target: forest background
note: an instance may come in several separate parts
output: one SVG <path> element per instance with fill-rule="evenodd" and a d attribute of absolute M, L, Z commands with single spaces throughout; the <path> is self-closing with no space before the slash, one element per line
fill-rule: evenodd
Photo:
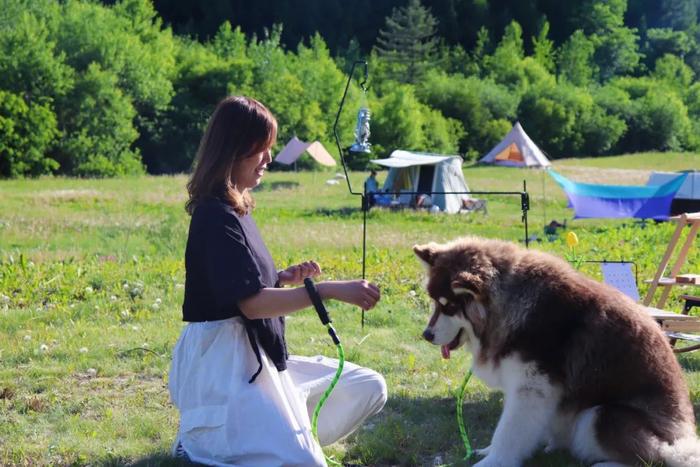
<path fill-rule="evenodd" d="M 370 90 L 365 95 L 354 82 L 339 127 L 345 144 L 351 142 L 357 108 L 365 104 L 372 110 L 373 157 L 384 157 L 394 148 L 459 154 L 472 161 L 499 141 L 517 119 L 550 158 L 605 155 L 653 150 L 698 151 L 700 147 L 700 51 L 699 0 L 421 0 L 256 0 L 155 0 L 90 1 L 0 0 L 0 177 L 17 177 L 50 174 L 77 176 L 114 176 L 147 172 L 152 174 L 186 172 L 191 166 L 201 132 L 216 102 L 226 94 L 248 94 L 267 104 L 279 120 L 278 150 L 293 134 L 304 140 L 319 140 L 333 148 L 332 125 L 351 65 L 360 58 L 369 62 Z M 364 169 L 370 156 L 354 156 L 350 168 Z"/>

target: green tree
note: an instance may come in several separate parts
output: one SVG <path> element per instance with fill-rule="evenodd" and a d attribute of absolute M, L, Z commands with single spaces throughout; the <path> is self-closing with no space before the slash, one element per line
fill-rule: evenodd
<path fill-rule="evenodd" d="M 0 90 L 0 176 L 5 177 L 32 176 L 50 173 L 59 167 L 58 162 L 49 157 L 44 156 L 59 134 L 56 124 L 56 117 L 52 110 L 45 105 L 35 103 L 27 104 L 22 96 L 6 91 Z"/>
<path fill-rule="evenodd" d="M 588 33 L 589 37 L 595 48 L 593 59 L 598 68 L 600 80 L 604 82 L 615 76 L 627 74 L 633 72 L 637 67 L 641 58 L 638 49 L 638 40 L 637 29 L 628 27 L 624 23 L 624 15 L 627 8 L 627 0 L 590 0 L 582 4 L 584 31 Z"/>
<path fill-rule="evenodd" d="M 380 57 L 394 64 L 393 73 L 393 78 L 402 82 L 413 83 L 417 82 L 434 61 L 437 47 L 436 31 L 437 21 L 428 8 L 421 5 L 420 0 L 410 0 L 405 7 L 394 8 L 391 15 L 387 17 L 384 28 L 380 30 L 377 38 L 376 49 Z"/>
<path fill-rule="evenodd" d="M 522 35 L 522 28 L 517 22 L 513 21 L 506 28 L 502 38 L 492 55 L 485 55 L 482 61 L 485 74 L 496 82 L 510 87 L 516 89 L 522 89 L 525 81 L 523 66 L 524 51 Z"/>
<path fill-rule="evenodd" d="M 691 68 L 684 63 L 682 59 L 673 55 L 667 54 L 657 60 L 655 64 L 655 68 L 651 75 L 655 79 L 664 82 L 677 91 L 679 95 L 683 95 L 691 84 L 693 80 L 694 74 Z"/>
<path fill-rule="evenodd" d="M 532 38 L 533 46 L 533 58 L 544 67 L 548 72 L 555 72 L 555 52 L 554 43 L 548 37 L 550 26 L 548 21 L 544 21 L 540 30 L 537 36 Z"/>
<path fill-rule="evenodd" d="M 667 54 L 675 55 L 684 58 L 696 45 L 689 35 L 683 31 L 676 31 L 666 28 L 653 28 L 646 31 L 646 39 L 643 49 L 645 60 L 648 68 L 652 68 L 657 59 Z"/>
<path fill-rule="evenodd" d="M 595 50 L 595 46 L 585 35 L 582 30 L 577 30 L 571 36 L 561 47 L 558 54 L 558 66 L 560 78 L 576 86 L 586 86 L 592 82 L 594 76 L 597 72 L 597 68 L 593 62 L 593 55 Z"/>
<path fill-rule="evenodd" d="M 428 107 L 417 99 L 411 85 L 398 85 L 390 92 L 378 99 L 371 102 L 371 108 L 376 109 L 372 123 L 372 134 L 373 150 L 375 154 L 388 156 L 391 151 L 395 149 L 413 150 L 431 152 L 454 153 L 458 151 L 459 139 L 463 131 L 461 125 L 455 120 L 445 118 L 441 113 Z M 353 168 L 363 169 L 362 163 L 367 161 L 358 160 Z"/>
<path fill-rule="evenodd" d="M 57 157 L 63 172 L 81 176 L 111 176 L 140 173 L 144 171 L 139 154 L 132 146 L 139 134 L 133 125 L 136 112 L 129 98 L 118 88 L 118 78 L 114 73 L 102 69 L 99 64 L 93 62 L 77 80 L 74 87 L 68 95 L 57 102 L 59 120 L 66 129 L 64 137 L 60 140 Z"/>
<path fill-rule="evenodd" d="M 440 111 L 445 116 L 459 121 L 464 130 L 460 138 L 459 151 L 471 157 L 486 151 L 500 140 L 511 127 L 510 121 L 515 120 L 519 96 L 508 88 L 491 80 L 481 80 L 476 77 L 465 77 L 461 75 L 448 75 L 442 72 L 433 72 L 428 74 L 417 90 L 418 97 L 429 106 Z"/>

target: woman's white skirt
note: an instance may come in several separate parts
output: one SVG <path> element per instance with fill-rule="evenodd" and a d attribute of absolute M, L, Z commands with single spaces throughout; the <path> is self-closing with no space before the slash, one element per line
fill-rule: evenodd
<path fill-rule="evenodd" d="M 287 371 L 279 372 L 261 348 L 263 369 L 252 384 L 247 383 L 258 368 L 258 363 L 247 336 L 243 322 L 239 317 L 226 320 L 187 324 L 174 349 L 169 381 L 171 400 L 181 413 L 178 440 L 192 461 L 211 465 L 232 466 L 326 466 L 322 452 L 311 432 L 309 415 L 332 379 L 338 364 L 337 360 L 324 357 L 289 357 Z M 387 398 L 385 381 L 382 376 L 371 370 L 346 362 L 341 378 L 319 415 L 319 437 L 322 444 L 329 444 L 351 433 L 369 416 L 380 411 Z"/>

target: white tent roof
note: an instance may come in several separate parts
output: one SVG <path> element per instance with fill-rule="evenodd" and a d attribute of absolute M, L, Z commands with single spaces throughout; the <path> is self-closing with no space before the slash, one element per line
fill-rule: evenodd
<path fill-rule="evenodd" d="M 396 168 L 423 165 L 434 165 L 449 159 L 452 157 L 460 157 L 458 156 L 446 156 L 427 153 L 413 152 L 402 150 L 396 150 L 391 153 L 389 158 L 383 159 L 374 159 L 370 162 L 387 167 L 394 167 Z"/>
<path fill-rule="evenodd" d="M 552 164 L 543 153 L 524 131 L 519 122 L 517 121 L 511 130 L 500 143 L 499 143 L 486 155 L 478 162 L 490 164 L 519 167 L 548 167 Z"/>
<path fill-rule="evenodd" d="M 335 166 L 336 162 L 330 154 L 318 140 L 311 143 L 303 142 L 294 135 L 280 153 L 276 156 L 275 161 L 284 164 L 289 165 L 296 161 L 306 150 L 312 157 L 322 165 L 331 166 Z"/>

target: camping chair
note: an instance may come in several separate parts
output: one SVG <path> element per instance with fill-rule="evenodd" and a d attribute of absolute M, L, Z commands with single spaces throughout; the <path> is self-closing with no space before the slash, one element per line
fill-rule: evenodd
<path fill-rule="evenodd" d="M 700 297 L 684 296 L 686 302 L 682 314 L 647 306 L 643 307 L 660 325 L 668 337 L 675 353 L 681 353 L 700 349 L 700 319 L 688 314 L 692 306 L 700 306 Z M 627 295 L 638 303 L 640 298 L 636 278 L 636 273 L 633 274 L 632 268 L 633 264 L 636 272 L 636 265 L 632 262 L 587 261 L 591 262 L 599 262 L 605 283 L 614 287 Z M 675 346 L 677 339 L 691 343 L 684 347 L 676 348 Z"/>

